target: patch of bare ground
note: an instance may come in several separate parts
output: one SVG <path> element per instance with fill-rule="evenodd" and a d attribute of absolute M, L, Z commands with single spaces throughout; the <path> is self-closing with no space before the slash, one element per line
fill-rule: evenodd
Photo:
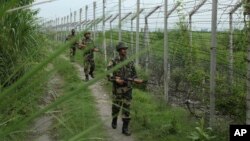
<path fill-rule="evenodd" d="M 31 141 L 55 141 L 56 135 L 53 130 L 52 128 L 53 120 L 53 115 L 54 111 L 50 111 L 45 113 L 36 119 L 34 121 L 30 129 L 33 132 L 29 135 L 28 140 Z M 53 74 L 47 84 L 47 89 L 45 93 L 40 100 L 40 105 L 38 106 L 42 109 L 49 104 L 55 100 L 62 92 L 63 81 L 61 77 L 57 74 L 55 74 L 57 73 Z M 50 70 L 52 68 L 54 67 L 51 65 L 49 65 Z"/>

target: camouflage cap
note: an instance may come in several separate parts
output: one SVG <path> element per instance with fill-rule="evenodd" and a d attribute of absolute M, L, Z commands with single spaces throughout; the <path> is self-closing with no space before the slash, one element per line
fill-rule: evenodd
<path fill-rule="evenodd" d="M 125 43 L 121 42 L 119 42 L 116 47 L 116 50 L 119 51 L 121 49 L 128 49 L 128 47 Z"/>

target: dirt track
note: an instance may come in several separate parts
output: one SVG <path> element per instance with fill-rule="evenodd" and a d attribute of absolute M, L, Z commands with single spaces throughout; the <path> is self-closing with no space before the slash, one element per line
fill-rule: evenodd
<path fill-rule="evenodd" d="M 34 122 L 31 128 L 32 132 L 29 136 L 28 139 L 30 141 L 54 141 L 54 140 L 51 134 L 52 134 L 52 129 L 53 117 L 52 115 L 48 113 L 44 113 L 43 115 L 34 120 Z M 58 97 L 59 94 L 61 94 L 63 83 L 63 81 L 58 74 L 54 74 L 49 81 L 47 85 L 47 90 L 43 97 L 41 98 L 40 102 L 41 104 L 39 105 L 41 109 L 49 104 Z"/>

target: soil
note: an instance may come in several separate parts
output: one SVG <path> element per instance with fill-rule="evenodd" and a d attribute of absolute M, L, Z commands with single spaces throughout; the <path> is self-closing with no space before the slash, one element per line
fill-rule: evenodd
<path fill-rule="evenodd" d="M 35 122 L 32 124 L 31 129 L 32 133 L 29 135 L 28 140 L 33 141 L 53 141 L 55 140 L 52 135 L 53 133 L 52 129 L 53 119 L 53 112 L 49 112 L 45 113 L 33 121 Z M 41 108 L 41 109 L 49 104 L 55 100 L 62 92 L 63 80 L 58 74 L 54 74 L 51 78 L 47 84 L 47 90 L 43 97 L 41 98 L 39 107 Z M 49 68 L 53 68 L 53 65 L 52 67 L 51 64 Z"/>

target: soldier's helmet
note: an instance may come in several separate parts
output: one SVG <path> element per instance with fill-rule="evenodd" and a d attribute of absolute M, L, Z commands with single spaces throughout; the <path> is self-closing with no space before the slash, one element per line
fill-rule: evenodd
<path fill-rule="evenodd" d="M 119 52 L 120 49 L 128 49 L 128 46 L 123 42 L 119 42 L 116 47 L 116 50 Z"/>
<path fill-rule="evenodd" d="M 90 34 L 92 33 L 88 31 L 84 33 L 84 36 L 88 35 L 86 34 Z"/>

